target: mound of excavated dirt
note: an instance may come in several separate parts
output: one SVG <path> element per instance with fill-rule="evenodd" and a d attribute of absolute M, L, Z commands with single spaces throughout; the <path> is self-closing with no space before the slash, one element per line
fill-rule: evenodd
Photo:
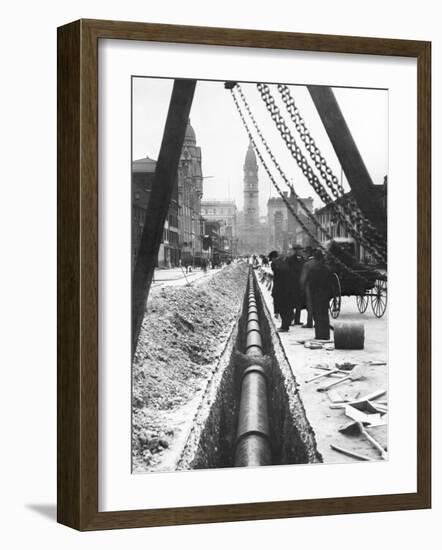
<path fill-rule="evenodd" d="M 166 287 L 148 303 L 140 334 L 132 371 L 133 396 L 132 441 L 133 470 L 138 472 L 152 470 L 161 461 L 163 452 L 174 444 L 175 432 L 173 419 L 186 414 L 186 406 L 197 394 L 205 384 L 238 316 L 242 303 L 247 282 L 248 266 L 243 263 L 228 265 L 207 281 L 194 286 L 184 287 Z"/>

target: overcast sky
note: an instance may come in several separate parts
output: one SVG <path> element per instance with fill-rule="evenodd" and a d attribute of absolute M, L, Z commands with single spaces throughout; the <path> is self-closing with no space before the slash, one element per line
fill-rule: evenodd
<path fill-rule="evenodd" d="M 224 82 L 198 81 L 189 118 L 196 134 L 197 144 L 202 148 L 202 166 L 204 179 L 203 190 L 203 199 L 233 199 L 241 210 L 243 203 L 243 164 L 248 145 L 248 138 L 229 91 L 224 89 Z M 334 93 L 374 183 L 379 185 L 388 171 L 388 92 L 384 90 L 333 88 Z M 138 77 L 133 79 L 133 160 L 147 156 L 157 160 L 173 84 L 173 79 L 163 79 Z M 311 196 L 315 199 L 315 206 L 320 206 L 321 202 L 293 160 L 268 113 L 255 84 L 242 84 L 242 88 L 248 100 L 255 117 L 275 156 L 300 195 L 304 197 Z M 341 178 L 341 169 L 333 149 L 306 87 L 301 85 L 290 86 L 291 92 L 311 134 L 338 178 Z M 278 195 L 259 162 L 259 198 L 261 215 L 265 215 L 268 197 Z M 305 154 L 309 158 L 289 118 L 275 85 L 270 87 L 288 124 Z M 344 178 L 344 188 L 349 188 Z"/>

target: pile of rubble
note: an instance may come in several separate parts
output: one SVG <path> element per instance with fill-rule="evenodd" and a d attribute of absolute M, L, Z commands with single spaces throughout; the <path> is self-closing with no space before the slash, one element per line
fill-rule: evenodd
<path fill-rule="evenodd" d="M 146 471 L 155 466 L 164 450 L 172 446 L 175 434 L 172 421 L 185 406 L 202 390 L 209 378 L 240 311 L 246 287 L 248 269 L 245 263 L 228 265 L 208 280 L 195 286 L 165 287 L 149 301 L 140 334 L 132 371 L 133 403 L 132 426 L 132 451 L 134 471 Z"/>

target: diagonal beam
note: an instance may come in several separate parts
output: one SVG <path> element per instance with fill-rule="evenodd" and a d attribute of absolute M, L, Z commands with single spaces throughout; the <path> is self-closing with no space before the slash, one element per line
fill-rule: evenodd
<path fill-rule="evenodd" d="M 382 235 L 386 236 L 386 214 L 384 209 L 373 192 L 374 185 L 360 153 L 333 92 L 331 88 L 326 86 L 315 86 L 311 85 L 307 87 L 334 149 L 351 188 L 354 197 L 360 209 Z"/>
<path fill-rule="evenodd" d="M 136 347 L 156 262 L 163 234 L 163 230 L 171 199 L 174 186 L 177 182 L 177 171 L 196 84 L 196 80 L 181 79 L 174 82 L 164 133 L 146 213 L 143 230 L 133 273 L 132 286 L 132 355 L 135 351 Z"/>

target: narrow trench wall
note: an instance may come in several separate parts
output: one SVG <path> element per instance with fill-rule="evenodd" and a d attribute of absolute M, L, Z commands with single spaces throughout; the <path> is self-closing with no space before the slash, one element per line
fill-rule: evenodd
<path fill-rule="evenodd" d="M 211 468 L 233 467 L 238 410 L 240 399 L 241 376 L 243 371 L 242 356 L 245 346 L 246 334 L 248 289 L 246 289 L 241 314 L 228 340 L 211 381 L 207 387 L 182 454 L 177 466 L 179 470 Z M 288 464 L 320 462 L 321 458 L 317 451 L 313 430 L 309 424 L 296 387 L 296 383 L 269 314 L 263 302 L 256 278 L 254 278 L 255 294 L 259 312 L 264 354 L 269 357 L 268 376 L 269 374 L 268 395 L 270 422 L 272 437 L 272 464 Z"/>
<path fill-rule="evenodd" d="M 234 449 L 240 393 L 240 369 L 236 369 L 236 350 L 241 349 L 245 338 L 247 307 L 246 303 L 248 288 L 246 288 L 240 315 L 234 327 L 221 356 L 215 372 L 205 392 L 199 409 L 196 414 L 193 426 L 177 466 L 177 470 L 230 467 L 233 463 Z"/>
<path fill-rule="evenodd" d="M 269 312 L 264 303 L 259 286 L 255 277 L 255 294 L 260 314 L 260 322 L 264 353 L 271 358 L 269 373 L 269 411 L 272 440 L 273 464 L 296 464 L 321 462 L 322 458 L 317 449 L 314 432 L 309 423 L 297 388 L 296 381 L 282 347 Z"/>

